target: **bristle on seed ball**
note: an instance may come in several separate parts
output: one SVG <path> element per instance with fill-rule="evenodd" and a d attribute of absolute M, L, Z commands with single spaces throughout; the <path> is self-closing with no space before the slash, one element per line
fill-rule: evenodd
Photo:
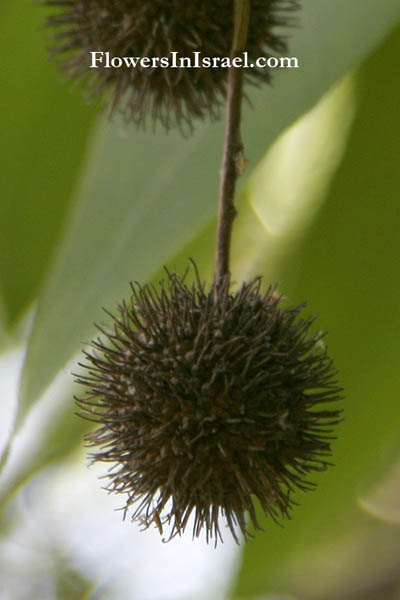
<path fill-rule="evenodd" d="M 77 380 L 86 387 L 85 394 L 77 400 L 83 416 L 98 423 L 98 428 L 87 435 L 87 445 L 99 448 L 91 454 L 92 460 L 114 464 L 108 473 L 109 491 L 127 494 L 125 510 L 147 527 L 154 523 L 163 533 L 163 525 L 170 524 L 170 539 L 184 531 L 193 514 L 193 536 L 198 536 L 204 527 L 207 539 L 222 539 L 220 521 L 222 517 L 237 542 L 239 531 L 248 539 L 247 514 L 254 528 L 259 528 L 253 503 L 256 498 L 263 510 L 275 520 L 280 516 L 288 517 L 293 504 L 291 496 L 296 489 L 309 490 L 314 486 L 308 479 L 309 472 L 326 469 L 333 427 L 339 420 L 339 411 L 324 406 L 339 399 L 340 391 L 335 381 L 335 371 L 321 340 L 322 334 L 310 335 L 312 320 L 298 317 L 302 307 L 280 308 L 281 300 L 273 288 L 262 294 L 260 278 L 242 285 L 238 291 L 230 292 L 227 284 L 207 290 L 198 277 L 190 286 L 174 272 L 158 288 L 133 284 L 130 302 L 122 302 L 109 330 L 99 327 L 101 335 L 91 343 L 92 350 L 85 353 L 84 373 Z"/>
<path fill-rule="evenodd" d="M 110 60 L 116 57 L 172 58 L 171 52 L 176 52 L 177 62 L 181 58 L 190 58 L 194 64 L 194 52 L 199 52 L 199 58 L 221 58 L 230 56 L 233 32 L 233 0 L 98 0 L 44 0 L 44 4 L 53 9 L 46 22 L 52 32 L 52 54 L 61 57 L 60 64 L 72 78 L 85 76 L 90 94 L 97 96 L 106 95 L 112 111 L 117 108 L 123 113 L 127 121 L 144 124 L 149 116 L 153 122 L 160 121 L 167 129 L 176 125 L 192 127 L 192 119 L 218 116 L 219 107 L 225 96 L 228 68 L 189 68 L 163 67 L 155 65 L 130 67 L 110 67 L 105 65 L 105 55 L 97 68 L 91 68 L 91 52 L 109 52 Z M 258 58 L 280 55 L 287 50 L 286 33 L 282 33 L 282 26 L 292 26 L 292 12 L 298 9 L 299 0 L 252 0 L 247 51 L 250 65 Z M 269 67 L 245 69 L 245 79 L 255 84 L 270 80 L 271 73 Z"/>

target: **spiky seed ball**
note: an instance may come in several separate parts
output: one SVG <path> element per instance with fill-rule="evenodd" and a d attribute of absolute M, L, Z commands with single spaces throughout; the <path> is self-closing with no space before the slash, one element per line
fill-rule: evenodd
<path fill-rule="evenodd" d="M 246 512 L 255 528 L 259 528 L 252 498 L 257 498 L 264 511 L 275 520 L 279 515 L 288 516 L 292 505 L 291 494 L 297 488 L 308 490 L 314 486 L 308 479 L 310 471 L 325 469 L 330 451 L 331 427 L 339 421 L 339 411 L 323 406 L 338 399 L 339 393 L 332 364 L 321 342 L 321 334 L 311 335 L 309 330 L 313 320 L 298 318 L 302 307 L 281 309 L 279 296 L 270 288 L 264 296 L 260 291 L 261 279 L 245 284 L 235 293 L 228 292 L 227 284 L 207 291 L 199 279 L 190 287 L 177 274 L 169 274 L 158 291 L 152 287 L 133 285 L 130 303 L 122 302 L 109 330 L 98 327 L 102 335 L 92 342 L 92 352 L 86 352 L 85 372 L 77 380 L 86 386 L 86 393 L 78 402 L 83 415 L 100 425 L 86 437 L 88 444 L 99 448 L 91 455 L 93 460 L 113 463 L 114 467 L 108 474 L 110 491 L 127 494 L 126 511 L 136 502 L 132 518 L 141 520 L 148 527 L 153 521 L 161 531 L 164 523 L 172 524 L 171 537 L 184 531 L 190 516 L 194 514 L 193 536 L 198 536 L 205 526 L 207 540 L 221 538 L 219 519 L 223 516 L 236 541 L 239 528 L 247 539 Z"/>
<path fill-rule="evenodd" d="M 57 9 L 47 20 L 47 25 L 54 29 L 54 54 L 64 55 L 64 68 L 72 77 L 87 76 L 90 91 L 96 95 L 107 94 L 113 108 L 118 106 L 128 120 L 143 124 L 148 114 L 154 121 L 161 121 L 166 128 L 177 124 L 191 123 L 193 118 L 216 117 L 218 108 L 225 95 L 227 68 L 172 68 L 152 67 L 89 68 L 92 51 L 109 52 L 111 57 L 171 57 L 171 52 L 178 52 L 177 57 L 188 57 L 194 59 L 194 52 L 200 52 L 202 57 L 226 57 L 230 55 L 233 30 L 233 0 L 86 0 L 45 0 L 44 4 Z M 298 0 L 252 0 L 250 28 L 247 48 L 250 63 L 260 56 L 270 57 L 271 52 L 281 53 L 286 50 L 285 37 L 275 28 L 291 24 L 290 14 L 298 7 Z M 254 83 L 271 80 L 269 69 L 250 68 L 245 71 L 246 79 Z"/>

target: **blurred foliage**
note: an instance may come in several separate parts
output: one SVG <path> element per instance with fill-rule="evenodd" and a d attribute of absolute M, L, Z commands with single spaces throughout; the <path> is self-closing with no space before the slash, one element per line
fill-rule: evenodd
<path fill-rule="evenodd" d="M 0 42 L 1 67 L 0 74 L 0 128 L 1 134 L 0 155 L 1 177 L 0 230 L 0 295 L 3 299 L 4 316 L 13 324 L 37 294 L 46 268 L 59 236 L 70 202 L 84 154 L 85 143 L 96 113 L 95 108 L 84 105 L 80 92 L 71 93 L 71 88 L 47 58 L 45 37 L 43 29 L 44 9 L 33 2 L 6 2 L 0 8 L 2 31 Z"/>
<path fill-rule="evenodd" d="M 342 147 L 314 198 L 311 213 L 299 210 L 289 236 L 273 236 L 268 209 L 272 187 L 255 190 L 265 174 L 272 179 L 274 162 L 260 164 L 238 194 L 239 217 L 234 235 L 234 276 L 238 279 L 259 273 L 278 281 L 291 304 L 307 299 L 310 313 L 319 313 L 318 326 L 329 331 L 327 341 L 345 391 L 345 419 L 333 448 L 336 467 L 313 479 L 321 484 L 313 494 L 301 495 L 292 519 L 281 528 L 264 520 L 265 530 L 244 548 L 242 565 L 231 596 L 236 599 L 271 598 L 270 593 L 292 593 L 303 600 L 398 598 L 400 542 L 398 522 L 387 520 L 377 492 L 372 511 L 369 491 L 399 457 L 398 431 L 400 427 L 398 349 L 400 327 L 399 244 L 400 133 L 398 61 L 400 54 L 400 31 L 394 32 L 378 50 L 370 54 L 400 16 L 398 0 L 377 4 L 376 0 L 303 0 L 302 27 L 295 31 L 290 54 L 299 56 L 303 69 L 277 74 L 273 90 L 249 91 L 253 106 L 245 108 L 243 132 L 248 156 L 255 167 L 271 143 L 352 68 L 370 55 L 355 75 L 356 110 L 351 135 L 343 129 Z M 48 385 L 91 335 L 93 321 L 103 321 L 101 305 L 111 308 L 117 299 L 129 292 L 128 282 L 132 279 L 160 281 L 163 264 L 183 270 L 189 256 L 195 258 L 203 278 L 211 278 L 214 258 L 215 212 L 223 123 L 200 125 L 192 138 L 185 140 L 176 134 L 123 131 L 120 121 L 100 122 L 86 157 L 85 149 L 97 109 L 87 106 L 46 60 L 42 7 L 8 1 L 0 7 L 4 33 L 0 43 L 4 63 L 0 118 L 4 148 L 0 150 L 3 188 L 0 209 L 0 320 L 13 326 L 36 298 L 39 303 L 25 370 L 20 419 L 34 406 L 25 423 L 14 438 L 2 478 L 0 496 L 4 503 L 25 481 L 51 462 L 62 465 L 79 443 L 86 425 L 74 417 L 70 387 L 63 378 L 60 389 Z M 58 597 L 78 597 L 87 589 L 87 581 L 61 558 L 54 569 Z M 323 123 L 318 154 L 298 165 L 317 181 L 332 146 L 322 147 Z M 351 93 L 334 117 L 350 123 Z M 294 170 L 282 175 L 297 185 L 296 158 L 282 162 Z"/>
<path fill-rule="evenodd" d="M 317 579 L 322 587 L 324 578 L 331 583 L 330 565 L 334 570 L 337 559 L 325 560 L 339 540 L 358 527 L 367 526 L 368 517 L 357 504 L 357 496 L 380 466 L 389 449 L 398 451 L 398 433 L 400 429 L 398 394 L 400 382 L 398 340 L 400 331 L 400 287 L 398 278 L 400 249 L 399 191 L 400 187 L 400 116 L 398 108 L 400 93 L 396 59 L 400 54 L 400 30 L 361 67 L 357 77 L 358 111 L 344 159 L 333 182 L 325 203 L 302 244 L 280 275 L 281 285 L 292 301 L 307 299 L 311 310 L 321 314 L 321 326 L 329 329 L 328 343 L 330 352 L 335 358 L 345 392 L 344 423 L 340 428 L 334 452 L 336 468 L 322 475 L 318 489 L 309 496 L 297 498 L 301 504 L 296 510 L 293 519 L 281 530 L 264 521 L 266 533 L 257 537 L 245 549 L 236 591 L 238 598 L 250 598 L 272 589 L 284 591 L 313 588 Z M 328 592 L 320 590 L 322 597 Z"/>

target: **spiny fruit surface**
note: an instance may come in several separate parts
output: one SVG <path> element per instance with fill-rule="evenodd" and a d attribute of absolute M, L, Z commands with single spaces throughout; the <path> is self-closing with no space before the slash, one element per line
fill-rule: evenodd
<path fill-rule="evenodd" d="M 167 128 L 177 125 L 191 127 L 193 118 L 217 117 L 219 107 L 225 96 L 227 77 L 227 68 L 183 68 L 151 66 L 108 68 L 103 65 L 96 69 L 90 68 L 91 60 L 90 52 L 109 52 L 111 57 L 168 57 L 171 61 L 171 53 L 176 51 L 178 57 L 188 57 L 194 60 L 194 52 L 199 52 L 201 57 L 230 57 L 233 32 L 233 0 L 45 0 L 45 4 L 53 9 L 46 23 L 53 31 L 53 54 L 62 56 L 61 63 L 71 77 L 86 77 L 90 94 L 107 96 L 112 110 L 118 107 L 128 121 L 144 124 L 148 116 L 155 122 L 160 121 Z M 260 57 L 268 57 L 273 53 L 282 54 L 286 49 L 286 38 L 277 28 L 292 24 L 291 14 L 298 8 L 298 0 L 251 0 L 251 15 L 247 48 L 250 64 Z M 245 79 L 256 84 L 270 80 L 270 70 L 266 68 L 245 69 Z"/>
<path fill-rule="evenodd" d="M 245 284 L 236 292 L 230 292 L 227 284 L 208 290 L 198 279 L 190 286 L 176 274 L 169 274 L 159 289 L 133 284 L 131 301 L 121 303 L 110 329 L 99 328 L 101 335 L 92 342 L 78 380 L 87 389 L 78 402 L 82 415 L 97 423 L 99 427 L 86 436 L 88 445 L 97 448 L 91 455 L 92 460 L 114 464 L 109 474 L 109 490 L 127 495 L 125 511 L 148 527 L 153 522 L 162 531 L 166 523 L 170 526 L 170 539 L 184 531 L 193 514 L 193 536 L 198 536 L 204 527 L 207 539 L 222 539 L 220 520 L 222 516 L 236 541 L 240 530 L 246 539 L 249 534 L 246 519 L 249 514 L 253 527 L 258 528 L 254 502 L 255 497 L 264 511 L 273 518 L 288 516 L 293 503 L 290 496 L 296 489 L 307 490 L 314 486 L 308 479 L 309 472 L 327 468 L 333 426 L 340 420 L 339 411 L 325 406 L 339 399 L 340 391 L 336 383 L 333 365 L 321 341 L 322 334 L 310 335 L 312 320 L 299 318 L 302 307 L 280 309 L 281 299 L 271 287 L 265 295 L 260 292 L 261 279 Z"/>

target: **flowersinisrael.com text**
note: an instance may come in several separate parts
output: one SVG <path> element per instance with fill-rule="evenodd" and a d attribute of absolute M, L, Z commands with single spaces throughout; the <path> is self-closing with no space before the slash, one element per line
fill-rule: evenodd
<path fill-rule="evenodd" d="M 259 57 L 250 63 L 247 51 L 242 56 L 238 56 L 233 58 L 227 57 L 216 57 L 202 56 L 200 52 L 193 52 L 193 57 L 180 57 L 178 52 L 171 52 L 169 56 L 157 57 L 137 57 L 129 56 L 119 57 L 117 56 L 111 57 L 110 52 L 90 51 L 91 61 L 90 68 L 120 68 L 124 66 L 130 68 L 222 68 L 229 68 L 232 66 L 238 68 L 299 68 L 299 61 L 297 57 Z"/>

